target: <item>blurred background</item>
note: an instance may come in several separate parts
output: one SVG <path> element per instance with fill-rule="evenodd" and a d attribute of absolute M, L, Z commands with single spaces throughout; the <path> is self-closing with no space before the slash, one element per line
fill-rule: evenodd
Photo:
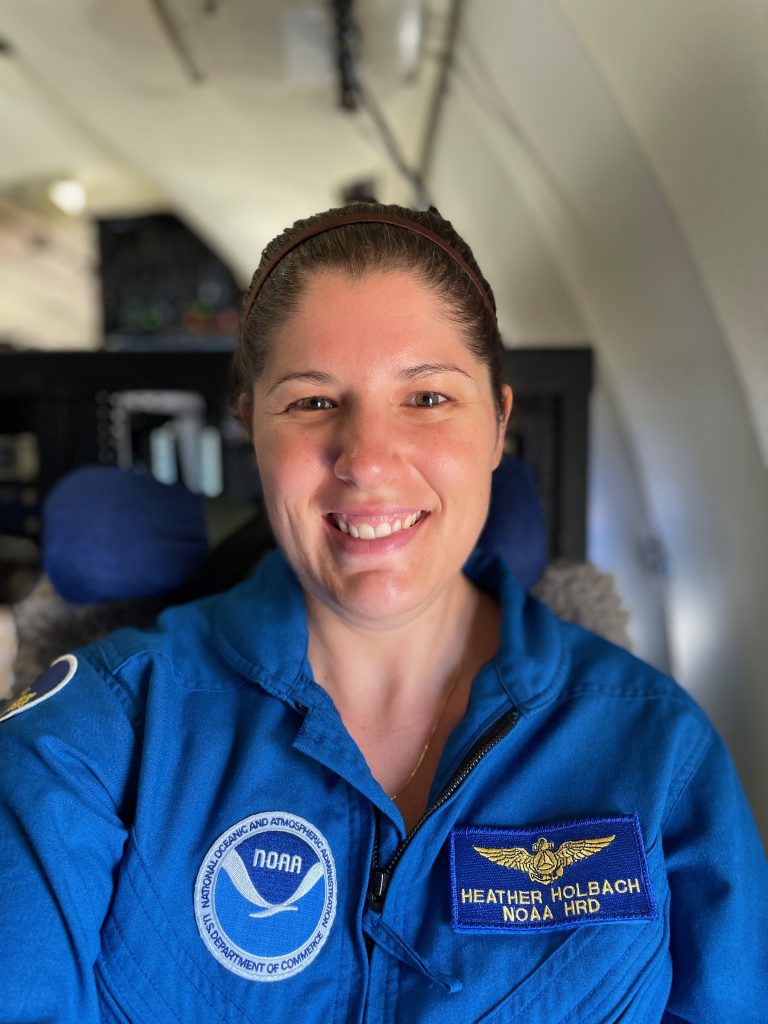
<path fill-rule="evenodd" d="M 578 475 L 583 491 L 561 490 L 559 514 L 574 516 L 583 538 L 552 549 L 553 556 L 586 557 L 617 579 L 635 652 L 674 674 L 710 714 L 732 750 L 763 832 L 768 837 L 768 671 L 764 637 L 768 602 L 768 12 L 760 0 L 396 0 L 5 0 L 0 11 L 0 604 L 20 600 L 39 572 L 40 512 L 45 493 L 65 469 L 89 460 L 137 468 L 169 483 L 179 479 L 228 508 L 256 488 L 246 444 L 227 414 L 225 362 L 236 332 L 239 297 L 267 241 L 298 216 L 366 197 L 440 209 L 469 241 L 496 293 L 504 339 L 511 352 L 534 350 L 537 383 L 521 388 L 526 423 L 539 414 L 549 365 L 568 376 L 561 349 L 592 350 L 595 366 L 571 371 L 590 413 L 583 453 L 559 447 L 559 478 Z M 549 404 L 544 429 L 572 435 L 561 406 Z"/>

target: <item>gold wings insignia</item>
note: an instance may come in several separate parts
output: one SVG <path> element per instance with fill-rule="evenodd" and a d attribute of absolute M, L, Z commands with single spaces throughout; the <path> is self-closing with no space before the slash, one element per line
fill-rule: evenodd
<path fill-rule="evenodd" d="M 529 873 L 533 867 L 534 856 L 522 847 L 504 848 L 483 848 L 474 846 L 474 849 L 485 858 L 503 867 Z"/>
<path fill-rule="evenodd" d="M 533 845 L 531 854 L 522 847 L 502 848 L 491 848 L 473 847 L 480 855 L 502 867 L 527 873 L 530 879 L 545 884 L 550 884 L 563 875 L 564 869 L 579 860 L 585 859 L 599 852 L 610 844 L 616 835 L 606 837 L 565 841 L 556 850 L 553 843 L 541 836 Z"/>
<path fill-rule="evenodd" d="M 568 867 L 576 861 L 588 858 L 603 849 L 611 843 L 616 836 L 591 839 L 574 840 L 563 842 L 554 853 L 555 858 L 559 866 Z"/>

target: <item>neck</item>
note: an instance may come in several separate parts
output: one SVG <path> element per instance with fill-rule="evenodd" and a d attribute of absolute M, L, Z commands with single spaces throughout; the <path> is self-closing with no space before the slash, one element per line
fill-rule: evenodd
<path fill-rule="evenodd" d="M 334 611 L 307 597 L 309 636 L 309 658 L 316 679 L 331 695 L 350 735 L 356 741 L 374 776 L 389 795 L 396 799 L 407 829 L 413 826 L 425 808 L 429 789 L 448 735 L 465 714 L 473 679 L 479 667 L 496 653 L 499 634 L 499 608 L 462 576 L 441 598 L 404 623 L 377 624 L 373 629 L 340 618 Z"/>
<path fill-rule="evenodd" d="M 385 792 L 395 799 L 407 828 L 411 828 L 425 809 L 431 783 L 445 742 L 466 711 L 473 679 L 480 666 L 496 653 L 499 642 L 500 613 L 496 602 L 479 591 L 462 575 L 453 587 L 405 623 L 375 624 L 374 628 L 345 620 L 330 608 L 307 597 L 307 620 L 309 631 L 309 659 L 316 681 L 330 693 L 344 724 Z"/>
<path fill-rule="evenodd" d="M 483 596 L 462 574 L 440 598 L 405 621 L 369 625 L 344 619 L 315 599 L 308 597 L 309 658 L 316 679 L 332 696 L 343 716 L 359 708 L 384 720 L 399 709 L 428 707 L 440 697 L 459 663 L 466 658 Z"/>

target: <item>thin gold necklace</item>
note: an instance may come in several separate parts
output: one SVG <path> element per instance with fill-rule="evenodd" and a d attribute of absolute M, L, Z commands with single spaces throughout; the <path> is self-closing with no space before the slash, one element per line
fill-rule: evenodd
<path fill-rule="evenodd" d="M 411 772 L 406 780 L 397 792 L 388 795 L 393 802 L 401 796 L 411 783 L 419 770 L 425 758 L 436 731 L 450 700 L 456 691 L 463 671 L 464 663 L 463 657 L 459 663 L 432 725 L 429 735 Z"/>

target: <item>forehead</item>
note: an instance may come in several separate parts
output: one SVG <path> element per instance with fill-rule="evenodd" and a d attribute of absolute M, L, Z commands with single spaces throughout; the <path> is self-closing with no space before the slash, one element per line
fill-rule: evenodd
<path fill-rule="evenodd" d="M 379 362 L 398 357 L 432 358 L 450 353 L 472 363 L 478 361 L 467 347 L 462 328 L 451 319 L 451 311 L 444 298 L 422 280 L 415 271 L 393 270 L 369 272 L 358 276 L 334 271 L 319 272 L 311 277 L 301 296 L 296 309 L 280 326 L 270 347 L 267 367 L 310 356 L 321 359 L 348 358 L 350 351 L 357 353 L 364 351 Z"/>

